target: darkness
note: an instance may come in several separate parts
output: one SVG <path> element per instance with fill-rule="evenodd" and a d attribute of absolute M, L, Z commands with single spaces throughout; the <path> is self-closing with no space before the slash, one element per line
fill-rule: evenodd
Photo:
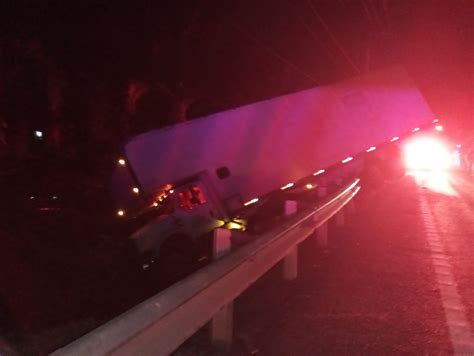
<path fill-rule="evenodd" d="M 369 0 L 309 1 L 271 0 L 228 2 L 196 0 L 168 2 L 139 1 L 134 3 L 89 1 L 74 2 L 48 1 L 4 1 L 0 6 L 1 33 L 0 42 L 0 111 L 2 135 L 1 151 L 23 157 L 31 151 L 30 130 L 41 128 L 49 145 L 64 151 L 67 143 L 75 147 L 94 144 L 116 145 L 134 133 L 251 102 L 323 84 L 382 67 L 403 64 L 417 82 L 438 114 L 467 126 L 472 120 L 474 2 L 469 0 L 443 1 L 411 1 Z"/>
<path fill-rule="evenodd" d="M 70 1 L 0 0 L 0 180 L 2 199 L 0 203 L 1 264 L 0 284 L 23 283 L 12 277 L 20 273 L 33 285 L 44 276 L 50 277 L 40 291 L 59 284 L 62 289 L 47 305 L 58 314 L 70 312 L 61 300 L 73 298 L 72 286 L 95 285 L 88 280 L 89 276 L 101 281 L 108 271 L 97 272 L 95 262 L 103 263 L 104 256 L 90 256 L 85 245 L 102 243 L 109 252 L 109 230 L 98 231 L 102 240 L 95 240 L 88 231 L 92 223 L 103 228 L 100 214 L 89 214 L 111 204 L 95 195 L 99 191 L 106 191 L 107 170 L 116 162 L 122 144 L 133 135 L 147 130 L 188 120 L 215 112 L 328 83 L 394 65 L 403 65 L 421 89 L 436 114 L 451 124 L 454 131 L 472 135 L 474 124 L 474 0 L 249 0 L 233 1 L 199 0 L 155 1 L 150 0 L 122 1 Z M 38 242 L 24 222 L 33 222 L 9 210 L 35 196 L 34 205 L 57 194 L 61 199 L 55 203 L 62 207 L 61 223 L 70 228 L 76 220 L 82 225 L 68 240 L 63 239 L 62 230 L 44 242 Z M 120 261 L 128 257 L 125 247 L 105 257 L 106 261 Z M 80 280 L 75 284 L 62 269 L 66 260 L 72 271 L 80 271 Z M 68 254 L 45 253 L 45 246 L 68 249 Z M 4 233 L 3 227 L 16 224 L 21 228 L 22 233 Z M 51 215 L 44 215 L 38 226 L 48 231 Z M 31 310 L 38 310 L 34 287 L 31 296 Z M 35 137 L 36 129 L 43 133 L 42 139 Z M 85 298 L 103 292 L 91 291 Z M 112 267 L 113 276 L 122 275 Z M 78 299 L 77 305 L 91 301 Z M 50 297 L 41 294 L 45 302 Z M 87 244 L 82 238 L 88 234 Z"/>

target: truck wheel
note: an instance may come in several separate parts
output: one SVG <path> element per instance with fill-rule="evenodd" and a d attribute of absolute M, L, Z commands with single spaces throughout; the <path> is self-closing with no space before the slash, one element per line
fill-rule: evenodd
<path fill-rule="evenodd" d="M 197 258 L 196 247 L 190 239 L 184 236 L 172 236 L 161 246 L 157 263 L 157 274 L 158 282 L 161 287 L 166 287 L 183 278 L 197 269 Z"/>

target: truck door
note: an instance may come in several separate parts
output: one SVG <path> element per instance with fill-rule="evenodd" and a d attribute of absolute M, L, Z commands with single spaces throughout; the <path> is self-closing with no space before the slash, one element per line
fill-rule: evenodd
<path fill-rule="evenodd" d="M 187 235 L 195 239 L 209 232 L 220 225 L 216 215 L 216 210 L 212 203 L 207 196 L 206 191 L 201 182 L 192 182 L 194 183 L 187 184 L 176 189 L 178 206 L 176 210 L 176 216 L 182 223 L 182 227 Z"/>

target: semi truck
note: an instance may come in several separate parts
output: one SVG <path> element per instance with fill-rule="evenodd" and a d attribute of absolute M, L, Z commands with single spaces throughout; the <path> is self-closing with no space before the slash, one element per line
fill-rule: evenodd
<path fill-rule="evenodd" d="M 113 162 L 110 154 L 100 154 L 92 149 L 82 154 L 54 157 L 50 154 L 41 155 L 17 169 L 0 175 L 3 191 L 0 213 L 1 258 L 0 263 L 0 315 L 0 327 L 28 333 L 79 318 L 105 318 L 123 311 L 157 291 L 160 277 L 165 285 L 210 259 L 210 237 L 216 228 L 233 229 L 233 235 L 251 239 L 258 235 L 262 216 L 271 218 L 282 199 L 292 199 L 316 195 L 320 185 L 327 185 L 345 175 L 356 175 L 363 165 L 356 163 L 362 161 L 371 162 L 376 155 L 386 155 L 404 136 L 421 130 L 436 119 L 419 91 L 402 68 L 390 68 L 340 82 L 285 95 L 136 135 L 121 146 L 121 153 Z"/>
<path fill-rule="evenodd" d="M 217 227 L 245 229 L 245 224 L 239 218 L 246 209 L 257 210 L 267 198 L 286 189 L 290 190 L 307 177 L 322 176 L 334 165 L 342 166 L 362 154 L 370 154 L 380 146 L 388 144 L 433 122 L 435 116 L 420 92 L 403 68 L 397 67 L 374 72 L 330 85 L 321 86 L 232 109 L 171 126 L 139 134 L 124 144 L 122 157 L 118 158 L 111 185 L 112 194 L 117 204 L 117 218 L 129 221 L 140 221 L 130 237 L 138 252 L 153 261 L 170 254 L 170 250 L 189 255 Z"/>

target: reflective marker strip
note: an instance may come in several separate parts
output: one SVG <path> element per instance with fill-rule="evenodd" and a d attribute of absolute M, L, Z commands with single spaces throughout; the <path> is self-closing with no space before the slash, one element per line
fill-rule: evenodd
<path fill-rule="evenodd" d="M 284 186 L 279 189 L 284 190 L 290 188 L 294 186 L 294 183 L 289 183 Z"/>
<path fill-rule="evenodd" d="M 430 209 L 424 192 L 420 188 L 419 195 L 419 200 L 421 212 L 425 227 L 425 236 L 430 248 L 433 267 L 435 272 L 439 290 L 441 295 L 446 321 L 449 330 L 451 342 L 455 355 L 469 355 L 474 354 L 474 340 L 470 326 L 462 300 L 457 290 L 457 284 L 454 278 L 453 269 L 449 260 L 449 256 L 445 252 L 445 246 L 438 232 L 434 223 L 434 219 Z"/>
<path fill-rule="evenodd" d="M 245 203 L 244 202 L 244 206 L 246 206 L 250 205 L 259 201 L 259 199 L 257 198 L 255 198 L 251 200 Z"/>

